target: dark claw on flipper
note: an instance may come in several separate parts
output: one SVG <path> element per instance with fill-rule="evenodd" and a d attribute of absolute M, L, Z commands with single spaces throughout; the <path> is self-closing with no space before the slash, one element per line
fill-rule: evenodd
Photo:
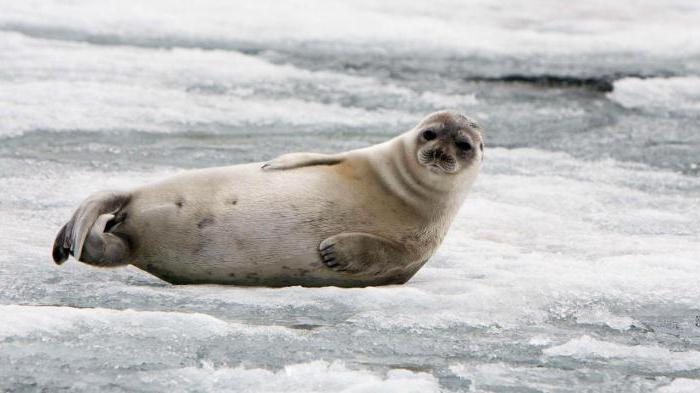
<path fill-rule="evenodd" d="M 53 260 L 57 265 L 61 265 L 68 259 L 69 255 L 69 248 L 64 247 L 66 232 L 67 225 L 64 225 L 59 232 L 54 242 L 52 253 Z"/>

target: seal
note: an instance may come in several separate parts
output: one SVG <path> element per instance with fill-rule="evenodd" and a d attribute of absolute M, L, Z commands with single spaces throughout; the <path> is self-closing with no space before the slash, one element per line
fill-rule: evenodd
<path fill-rule="evenodd" d="M 381 144 L 337 154 L 290 153 L 267 162 L 188 171 L 157 183 L 143 186 L 127 192 L 106 191 L 92 195 L 80 205 L 69 222 L 60 229 L 54 243 L 53 258 L 57 264 L 64 263 L 71 254 L 77 260 L 94 266 L 111 267 L 131 264 L 173 284 L 208 283 L 280 287 L 292 285 L 356 287 L 405 283 L 418 271 L 437 249 L 478 174 L 483 156 L 482 128 L 474 121 L 456 112 L 440 111 L 429 115 L 410 130 Z"/>

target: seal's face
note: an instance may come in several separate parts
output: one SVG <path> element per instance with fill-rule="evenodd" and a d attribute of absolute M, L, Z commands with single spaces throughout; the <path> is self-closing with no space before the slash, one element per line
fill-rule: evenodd
<path fill-rule="evenodd" d="M 479 124 L 463 115 L 451 112 L 438 112 L 430 115 L 417 126 L 417 162 L 434 173 L 450 175 L 458 173 L 481 161 L 483 154 L 483 144 Z"/>

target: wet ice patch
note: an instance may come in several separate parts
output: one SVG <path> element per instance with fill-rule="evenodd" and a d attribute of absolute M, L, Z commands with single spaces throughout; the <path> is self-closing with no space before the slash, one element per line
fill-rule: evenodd
<path fill-rule="evenodd" d="M 576 369 L 564 369 L 523 365 L 515 365 L 498 362 L 484 364 L 460 363 L 450 365 L 450 370 L 460 377 L 470 382 L 470 391 L 482 392 L 515 391 L 530 391 L 547 392 L 551 391 L 564 392 L 576 392 L 581 390 L 583 378 L 586 380 L 586 388 L 592 391 L 652 391 L 657 387 L 669 383 L 666 378 L 655 379 L 637 375 L 628 375 L 610 370 L 602 371 L 581 366 Z"/>
<path fill-rule="evenodd" d="M 587 335 L 573 339 L 561 345 L 551 347 L 543 350 L 544 355 L 551 357 L 561 356 L 574 358 L 580 360 L 611 363 L 628 367 L 632 366 L 655 371 L 683 371 L 700 369 L 700 352 L 692 350 L 688 351 L 672 351 L 667 348 L 655 345 L 628 345 L 598 340 Z"/>
<path fill-rule="evenodd" d="M 432 92 L 425 92 L 421 94 L 420 98 L 438 108 L 459 108 L 463 110 L 466 107 L 475 105 L 478 101 L 474 94 L 463 94 L 449 95 Z"/>
<path fill-rule="evenodd" d="M 541 335 L 538 335 L 533 337 L 528 340 L 528 344 L 534 346 L 546 346 L 550 344 L 551 343 L 551 339 L 545 336 Z"/>

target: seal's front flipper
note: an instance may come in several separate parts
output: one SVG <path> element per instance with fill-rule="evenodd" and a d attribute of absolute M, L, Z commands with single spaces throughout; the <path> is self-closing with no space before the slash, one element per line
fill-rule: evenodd
<path fill-rule="evenodd" d="M 322 241 L 319 246 L 322 262 L 328 267 L 334 270 L 351 273 L 361 273 L 375 276 L 379 276 L 407 265 L 409 262 L 406 247 L 394 241 L 378 236 L 366 233 L 354 232 L 344 232 L 330 237 Z"/>
<path fill-rule="evenodd" d="M 332 154 L 310 153 L 288 153 L 290 154 L 285 154 L 263 164 L 262 169 L 269 170 L 280 170 L 297 168 L 306 166 L 325 165 L 333 165 L 341 163 L 344 159 L 344 154 Z"/>
<path fill-rule="evenodd" d="M 69 222 L 61 228 L 54 242 L 53 249 L 53 258 L 56 264 L 62 264 L 71 254 L 79 261 L 98 266 L 117 266 L 127 264 L 128 246 L 126 240 L 114 234 L 104 231 L 116 225 L 114 214 L 120 210 L 129 201 L 129 194 L 118 192 L 101 192 L 91 196 L 80 205 Z"/>

